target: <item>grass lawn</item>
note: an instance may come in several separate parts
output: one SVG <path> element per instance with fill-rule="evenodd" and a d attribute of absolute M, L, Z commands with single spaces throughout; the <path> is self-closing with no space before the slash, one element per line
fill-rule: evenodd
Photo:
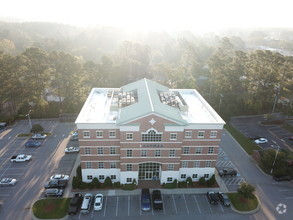
<path fill-rule="evenodd" d="M 67 213 L 70 200 L 70 198 L 57 198 L 55 199 L 42 199 L 35 202 L 33 206 L 33 211 L 34 215 L 38 218 L 45 219 L 56 219 L 64 217 Z"/>
<path fill-rule="evenodd" d="M 18 137 L 30 137 L 32 135 L 30 134 L 18 134 L 17 138 Z"/>
<path fill-rule="evenodd" d="M 245 198 L 241 195 L 238 193 L 229 193 L 227 194 L 233 205 L 236 210 L 241 211 L 251 211 L 256 209 L 258 205 L 258 201 L 255 195 L 253 199 L 249 199 Z"/>
<path fill-rule="evenodd" d="M 260 150 L 260 147 L 258 146 L 252 141 L 237 130 L 233 127 L 230 125 L 225 124 L 224 128 L 229 131 L 229 133 L 233 136 L 246 152 L 250 155 L 253 153 L 253 150 Z"/>

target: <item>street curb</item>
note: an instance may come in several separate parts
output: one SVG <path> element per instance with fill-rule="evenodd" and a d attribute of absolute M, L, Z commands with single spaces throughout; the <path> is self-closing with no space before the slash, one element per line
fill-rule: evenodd
<path fill-rule="evenodd" d="M 261 203 L 258 196 L 255 194 L 254 194 L 257 199 L 258 203 L 258 207 L 257 205 L 256 209 L 249 211 L 240 211 L 236 209 L 235 208 L 233 205 L 232 203 L 231 205 L 231 209 L 235 212 L 237 213 L 246 215 L 253 214 L 257 213 L 260 209 L 261 207 Z"/>

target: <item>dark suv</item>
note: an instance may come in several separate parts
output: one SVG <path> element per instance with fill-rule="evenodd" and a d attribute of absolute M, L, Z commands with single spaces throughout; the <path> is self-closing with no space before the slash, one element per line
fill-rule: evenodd
<path fill-rule="evenodd" d="M 161 191 L 159 190 L 154 190 L 152 194 L 152 198 L 153 206 L 154 209 L 162 210 L 163 208 L 163 203 L 161 195 Z"/>
<path fill-rule="evenodd" d="M 151 203 L 150 192 L 148 188 L 143 188 L 141 192 L 141 207 L 143 211 L 150 211 L 151 207 Z"/>
<path fill-rule="evenodd" d="M 83 202 L 83 198 L 82 194 L 78 193 L 76 193 L 72 199 L 71 198 L 68 210 L 68 214 L 71 215 L 76 215 L 78 212 L 81 206 L 82 200 Z"/>
<path fill-rule="evenodd" d="M 210 203 L 210 204 L 215 205 L 219 204 L 218 203 L 218 197 L 216 193 L 212 191 L 208 191 L 210 192 L 207 192 L 207 197 Z"/>

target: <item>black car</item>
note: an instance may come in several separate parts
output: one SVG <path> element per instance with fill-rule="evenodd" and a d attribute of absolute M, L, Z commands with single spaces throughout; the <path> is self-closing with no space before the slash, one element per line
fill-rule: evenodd
<path fill-rule="evenodd" d="M 163 208 L 163 203 L 161 195 L 161 191 L 159 190 L 154 190 L 152 194 L 152 198 L 153 206 L 154 209 L 162 210 Z"/>
<path fill-rule="evenodd" d="M 218 196 L 220 201 L 224 206 L 228 207 L 232 204 L 231 203 L 228 196 L 226 196 L 228 195 L 222 192 L 218 192 Z"/>
<path fill-rule="evenodd" d="M 289 181 L 293 179 L 291 176 L 278 176 L 280 177 L 276 176 L 273 176 L 273 179 L 276 181 Z"/>
<path fill-rule="evenodd" d="M 71 215 L 76 215 L 78 212 L 81 206 L 82 200 L 83 202 L 83 197 L 81 193 L 76 193 L 73 198 L 71 198 L 68 210 L 68 214 Z"/>
<path fill-rule="evenodd" d="M 212 191 L 208 191 L 210 192 L 207 192 L 207 195 L 208 201 L 211 203 L 209 204 L 216 205 L 218 204 L 218 197 L 216 193 Z"/>

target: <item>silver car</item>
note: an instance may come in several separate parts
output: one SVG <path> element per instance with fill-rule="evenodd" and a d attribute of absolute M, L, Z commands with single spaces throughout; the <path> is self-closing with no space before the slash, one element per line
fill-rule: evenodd
<path fill-rule="evenodd" d="M 0 182 L 0 186 L 14 186 L 17 182 L 17 180 L 12 178 L 3 178 Z"/>
<path fill-rule="evenodd" d="M 78 153 L 80 149 L 78 148 L 80 147 L 74 146 L 69 146 L 71 147 L 66 147 L 65 152 L 66 153 Z"/>

